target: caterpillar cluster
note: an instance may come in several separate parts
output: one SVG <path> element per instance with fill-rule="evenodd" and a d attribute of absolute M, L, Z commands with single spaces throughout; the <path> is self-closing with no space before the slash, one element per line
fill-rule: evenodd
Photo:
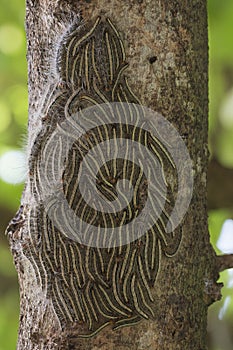
<path fill-rule="evenodd" d="M 76 26 L 71 27 L 64 37 L 58 50 L 56 63 L 60 81 L 46 99 L 46 114 L 43 120 L 43 128 L 33 144 L 29 162 L 30 190 L 38 204 L 32 206 L 28 216 L 28 225 L 32 248 L 26 252 L 34 268 L 38 281 L 51 300 L 62 326 L 71 323 L 79 323 L 80 337 L 88 337 L 94 335 L 106 325 L 111 324 L 114 329 L 134 324 L 143 319 L 153 318 L 156 301 L 153 299 L 152 292 L 160 264 L 161 252 L 168 256 L 175 254 L 180 244 L 181 232 L 179 228 L 169 234 L 166 233 L 166 225 L 175 202 L 174 185 L 177 180 L 175 164 L 160 140 L 138 124 L 137 119 L 128 120 L 128 113 L 137 114 L 137 109 L 132 107 L 124 110 L 124 104 L 139 104 L 138 100 L 130 88 L 124 73 L 127 66 L 124 47 L 120 35 L 110 19 L 98 17 L 94 23 L 80 28 Z M 84 199 L 80 190 L 78 176 L 83 160 L 89 151 L 108 140 L 113 142 L 106 147 L 106 152 L 113 150 L 114 158 L 100 164 L 96 180 L 96 186 L 101 195 L 110 203 L 117 200 L 119 195 L 123 198 L 126 191 L 124 178 L 130 182 L 134 192 L 131 201 L 121 210 L 116 213 L 105 212 L 90 206 L 91 201 L 96 201 L 88 189 Z M 73 212 L 82 222 L 89 223 L 93 228 L 92 235 L 98 244 L 83 244 L 75 239 L 75 230 L 72 236 L 62 231 L 54 222 L 46 209 L 42 194 L 44 183 L 51 181 L 59 182 L 59 169 L 63 169 L 60 180 L 60 189 Z M 62 122 L 70 119 L 73 114 L 81 112 L 90 107 L 94 107 L 102 113 L 106 114 L 100 105 L 117 102 L 121 104 L 118 110 L 119 122 L 112 121 L 111 116 L 107 115 L 108 123 L 96 125 L 75 140 L 73 134 L 64 129 Z M 138 226 L 133 224 L 145 207 L 148 200 L 152 209 L 148 216 L 154 223 L 143 235 L 124 244 L 106 244 L 110 237 L 101 238 L 99 230 L 112 229 L 132 223 L 132 232 L 138 230 Z M 150 170 L 145 168 L 141 169 L 133 155 L 130 160 L 122 157 L 121 150 L 123 138 L 128 146 L 130 140 L 137 143 L 142 151 L 142 158 L 146 158 L 148 164 L 158 171 L 154 176 Z M 52 142 L 54 128 L 60 128 L 64 135 L 74 139 L 71 146 L 66 151 L 64 162 L 60 159 L 65 147 L 63 139 Z M 52 214 L 64 223 L 65 231 L 71 223 L 67 219 L 67 208 L 61 204 Z M 82 226 L 77 228 L 87 241 L 90 234 Z M 155 187 L 156 198 L 149 195 L 148 188 L 149 184 Z M 160 187 L 161 180 L 166 188 L 166 198 L 162 198 Z M 98 162 L 104 157 L 100 147 L 98 157 L 93 157 L 93 163 Z M 155 202 L 161 203 L 161 213 L 157 216 Z M 119 193 L 116 185 L 120 179 L 124 184 Z M 79 128 L 79 120 L 72 120 L 74 128 Z M 49 174 L 49 180 L 43 173 Z M 169 173 L 170 180 L 165 179 Z M 41 164 L 46 160 L 44 168 Z"/>

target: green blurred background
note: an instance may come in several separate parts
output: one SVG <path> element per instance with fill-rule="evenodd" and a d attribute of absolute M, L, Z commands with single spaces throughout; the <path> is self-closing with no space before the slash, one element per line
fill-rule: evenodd
<path fill-rule="evenodd" d="M 8 222 L 13 216 L 20 203 L 20 198 L 23 186 L 22 184 L 11 184 L 24 176 L 24 150 L 26 142 L 27 108 L 27 91 L 26 50 L 24 27 L 25 5 L 23 0 L 0 0 L 0 140 L 0 350 L 11 350 L 15 348 L 17 333 L 19 306 L 19 300 L 16 274 L 6 238 L 4 232 Z M 226 246 L 233 251 L 233 221 L 229 221 L 222 231 L 222 226 L 225 220 L 233 218 L 233 0 L 209 0 L 208 8 L 209 14 L 210 77 L 210 131 L 209 135 L 211 155 L 209 175 L 209 224 L 212 242 L 217 252 L 226 251 Z M 223 299 L 209 308 L 209 350 L 233 350 L 233 269 L 220 274 L 225 286 L 222 291 Z M 219 234 L 224 231 L 224 239 L 219 240 Z"/>

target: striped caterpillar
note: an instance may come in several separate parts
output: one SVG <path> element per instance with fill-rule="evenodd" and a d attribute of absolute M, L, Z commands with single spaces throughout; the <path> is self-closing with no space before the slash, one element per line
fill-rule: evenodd
<path fill-rule="evenodd" d="M 56 66 L 60 81 L 46 97 L 46 115 L 43 119 L 43 128 L 37 137 L 32 148 L 29 164 L 30 190 L 38 204 L 32 207 L 28 216 L 28 224 L 32 248 L 25 252 L 33 265 L 38 281 L 53 303 L 55 311 L 62 326 L 72 323 L 79 324 L 79 337 L 91 337 L 110 323 L 114 329 L 135 324 L 143 319 L 153 318 L 156 305 L 152 293 L 159 267 L 162 252 L 168 256 L 174 255 L 179 247 L 181 236 L 180 228 L 166 234 L 166 227 L 176 199 L 177 181 L 176 167 L 170 155 L 159 138 L 153 135 L 138 122 L 139 101 L 130 88 L 124 72 L 127 67 L 124 47 L 119 34 L 110 19 L 98 17 L 93 24 L 84 27 L 72 26 L 63 38 L 57 53 Z M 92 156 L 92 162 L 100 166 L 96 178 L 96 188 L 109 204 L 125 196 L 127 186 L 126 179 L 130 182 L 134 192 L 129 203 L 116 213 L 101 211 L 101 201 L 97 209 L 97 201 L 90 190 L 86 190 L 84 198 L 79 187 L 79 175 L 84 159 L 93 148 L 99 150 L 99 156 Z M 72 224 L 67 218 L 67 208 L 62 204 L 53 210 L 53 217 L 64 224 L 64 232 L 54 223 L 46 208 L 42 192 L 50 192 L 50 181 L 56 183 L 58 191 L 62 191 L 70 208 L 81 221 L 90 225 L 93 229 L 91 233 L 81 226 L 74 229 L 72 235 L 66 234 Z M 133 224 L 145 207 L 147 202 L 151 203 L 151 211 L 146 215 L 154 224 L 136 239 L 131 239 L 124 244 L 116 244 L 107 237 L 107 229 L 124 228 L 132 223 L 132 235 L 139 227 Z M 90 107 L 95 108 L 96 118 L 102 114 L 108 122 L 95 125 L 77 138 L 64 127 L 64 121 L 71 120 L 69 126 L 76 130 L 81 130 L 81 118 L 87 123 L 91 123 L 84 113 Z M 124 158 L 120 152 L 122 145 L 122 140 L 126 140 L 125 152 L 129 154 L 130 140 L 138 145 L 142 160 L 138 162 L 132 150 L 131 159 Z M 118 122 L 104 109 L 103 104 L 116 103 L 115 110 L 119 116 Z M 54 141 L 53 132 L 57 128 L 72 141 L 69 148 L 61 137 Z M 107 152 L 113 152 L 112 158 L 102 162 L 103 154 L 99 145 L 111 140 L 105 148 Z M 86 245 L 74 238 L 79 230 L 84 237 Z M 157 197 L 150 196 L 149 186 L 154 186 Z M 87 244 L 92 234 L 98 244 Z M 140 167 L 143 158 L 147 160 L 148 166 Z M 165 199 L 163 195 L 161 181 L 166 188 Z M 80 113 L 80 119 L 70 118 L 76 113 Z M 123 186 L 120 190 L 117 186 L 118 181 L 123 181 Z M 155 176 L 149 166 L 156 170 Z M 90 206 L 91 202 L 96 203 L 96 207 Z M 83 186 L 89 182 L 87 176 Z M 153 205 L 156 200 L 160 205 Z M 160 213 L 155 213 L 159 206 Z M 51 200 L 50 207 L 55 205 Z"/>

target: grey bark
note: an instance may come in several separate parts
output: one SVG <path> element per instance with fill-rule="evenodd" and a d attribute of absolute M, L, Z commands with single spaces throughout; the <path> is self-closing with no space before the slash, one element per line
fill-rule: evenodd
<path fill-rule="evenodd" d="M 138 324 L 114 331 L 107 327 L 91 339 L 77 339 L 78 325 L 70 325 L 61 330 L 57 317 L 52 306 L 52 300 L 48 300 L 37 284 L 33 268 L 23 252 L 31 250 L 26 217 L 31 205 L 31 194 L 27 183 L 22 199 L 22 208 L 8 229 L 10 242 L 19 278 L 21 305 L 18 344 L 17 350 L 56 349 L 126 349 L 203 350 L 207 348 L 207 340 L 206 327 L 208 306 L 220 297 L 220 287 L 217 283 L 218 271 L 215 254 L 210 244 L 207 223 L 206 179 L 208 159 L 207 132 L 208 108 L 208 49 L 206 0 L 183 1 L 173 0 L 142 1 L 136 0 L 125 1 L 117 0 L 74 1 L 62 0 L 27 0 L 26 25 L 28 49 L 29 123 L 29 161 L 30 149 L 43 117 L 40 113 L 41 101 L 48 80 L 52 74 L 50 64 L 55 52 L 54 44 L 64 32 L 68 23 L 78 16 L 85 22 L 93 20 L 100 14 L 110 18 L 120 31 L 126 50 L 126 59 L 129 64 L 127 75 L 132 89 L 140 99 L 143 105 L 159 112 L 171 122 L 183 136 L 193 162 L 194 178 L 194 187 L 192 201 L 182 224 L 183 238 L 177 254 L 171 258 L 162 256 L 158 275 L 153 291 L 156 313 L 153 320 L 145 320 Z"/>

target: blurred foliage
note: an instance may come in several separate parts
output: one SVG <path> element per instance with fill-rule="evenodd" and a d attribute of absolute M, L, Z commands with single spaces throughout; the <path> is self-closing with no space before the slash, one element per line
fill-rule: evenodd
<path fill-rule="evenodd" d="M 232 24 L 233 20 L 233 0 L 227 0 L 222 1 L 216 0 L 209 0 L 209 36 L 210 58 L 209 78 L 210 104 L 209 123 L 210 127 L 210 145 L 212 153 L 218 158 L 219 162 L 228 167 L 233 167 L 233 108 L 225 108 L 228 106 L 233 106 L 233 95 L 232 91 L 233 85 L 233 42 L 232 38 L 233 32 L 233 28 Z"/>
<path fill-rule="evenodd" d="M 211 155 L 217 159 L 219 163 L 228 168 L 233 168 L 233 43 L 232 39 L 233 35 L 233 0 L 227 0 L 221 1 L 217 0 L 208 0 L 209 24 L 209 53 L 210 57 L 209 74 L 209 96 L 210 100 L 209 121 L 209 139 Z M 233 350 L 233 277 L 232 270 L 221 272 L 220 280 L 225 286 L 222 290 L 222 300 L 212 305 L 209 310 L 210 350 Z M 215 210 L 209 212 L 209 229 L 212 243 L 217 253 L 221 254 L 216 245 L 224 221 L 229 218 L 233 218 L 233 197 L 232 200 L 232 207 Z M 219 185 L 224 182 L 224 178 L 219 180 Z"/>
<path fill-rule="evenodd" d="M 1 9 L 0 14 L 0 118 L 0 156 L 8 151 L 24 148 L 23 140 L 26 134 L 27 116 L 27 87 L 26 64 L 26 49 L 24 27 L 25 5 L 24 0 L 0 0 Z M 228 167 L 233 167 L 233 39 L 233 0 L 209 0 L 208 6 L 209 16 L 210 76 L 210 147 L 212 156 L 216 157 L 221 164 Z M 15 348 L 17 333 L 19 302 L 16 275 L 12 260 L 4 233 L 7 223 L 11 218 L 19 205 L 23 185 L 12 185 L 0 180 L 0 209 L 1 215 L 0 234 L 0 350 L 11 350 Z M 227 271 L 221 274 L 221 280 L 227 285 L 223 290 L 223 299 L 210 308 L 209 328 L 210 334 L 210 350 L 229 350 L 233 348 L 233 314 L 232 285 L 233 274 Z M 233 208 L 222 208 L 218 210 L 210 211 L 209 218 L 211 241 L 218 253 L 216 245 L 223 222 L 228 218 L 233 218 Z M 228 305 L 221 321 L 217 318 L 219 313 L 227 301 Z"/>
<path fill-rule="evenodd" d="M 27 94 L 26 55 L 25 33 L 24 30 L 25 5 L 24 0 L 16 0 L 12 1 L 4 0 L 0 0 L 1 11 L 0 12 L 0 156 L 7 151 L 22 148 L 22 135 L 25 135 L 27 122 Z M 14 349 L 16 345 L 19 314 L 19 300 L 16 274 L 7 242 L 4 233 L 7 223 L 13 216 L 15 211 L 19 205 L 23 185 L 19 185 L 15 186 L 4 182 L 0 179 L 0 215 L 1 219 L 0 226 L 0 350 L 10 350 Z"/>

